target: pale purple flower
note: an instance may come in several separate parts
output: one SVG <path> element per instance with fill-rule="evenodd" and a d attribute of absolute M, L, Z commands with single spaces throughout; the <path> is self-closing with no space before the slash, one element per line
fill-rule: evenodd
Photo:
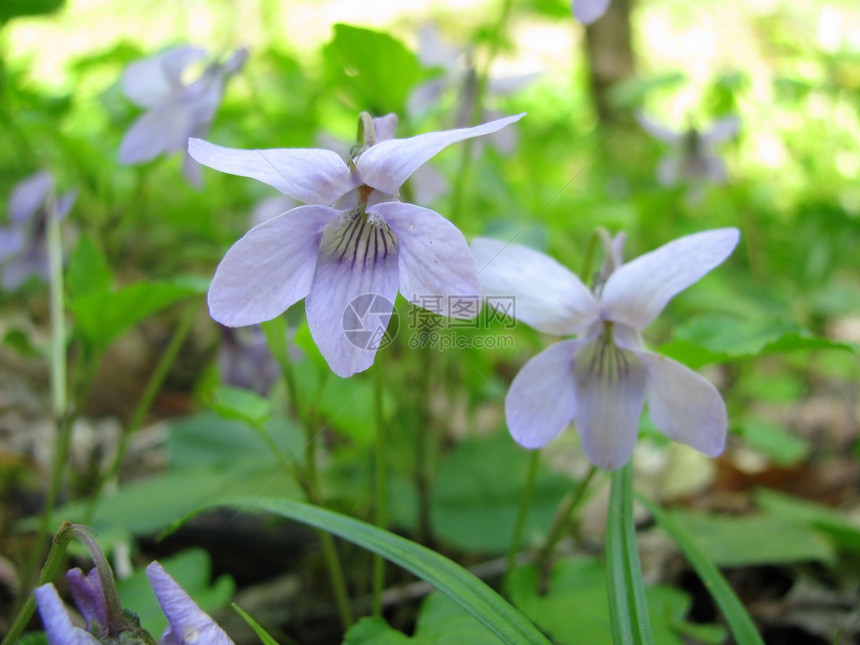
<path fill-rule="evenodd" d="M 261 328 L 256 325 L 240 328 L 222 326 L 220 328 L 222 333 L 217 361 L 222 384 L 250 390 L 263 396 L 267 395 L 272 386 L 281 373 L 280 368 L 269 350 L 266 338 Z M 295 358 L 293 348 L 290 349 L 291 358 Z"/>
<path fill-rule="evenodd" d="M 606 13 L 611 3 L 611 0 L 572 0 L 572 11 L 575 18 L 581 23 L 587 25 L 596 21 Z"/>
<path fill-rule="evenodd" d="M 740 122 L 737 116 L 730 116 L 718 120 L 707 130 L 701 132 L 692 126 L 683 132 L 673 131 L 643 114 L 637 114 L 636 117 L 643 129 L 656 138 L 673 146 L 673 150 L 660 161 L 657 172 L 658 181 L 663 185 L 669 187 L 685 183 L 690 183 L 694 190 L 700 190 L 704 184 L 709 183 L 719 185 L 725 183 L 727 176 L 726 165 L 712 150 L 715 145 L 732 137 L 738 132 Z"/>
<path fill-rule="evenodd" d="M 153 641 L 127 613 L 123 612 L 121 616 L 110 616 L 100 577 L 94 567 L 87 576 L 78 569 L 72 569 L 67 574 L 71 594 L 87 625 L 86 630 L 75 626 L 53 584 L 46 584 L 34 589 L 35 600 L 50 645 L 97 645 L 104 642 L 145 643 Z M 168 625 L 159 641 L 159 645 L 232 645 L 233 641 L 190 597 L 157 562 L 152 562 L 145 571 L 156 597 L 168 621 Z"/>
<path fill-rule="evenodd" d="M 49 279 L 49 270 L 47 248 L 48 201 L 53 191 L 54 181 L 53 176 L 46 170 L 30 176 L 17 184 L 13 190 L 8 203 L 9 227 L 0 227 L 0 265 L 2 265 L 2 287 L 8 290 L 18 289 L 30 276 L 35 276 L 45 281 Z M 56 214 L 59 219 L 65 218 L 74 203 L 76 195 L 73 191 L 62 195 L 56 202 Z"/>
<path fill-rule="evenodd" d="M 198 139 L 190 139 L 189 152 L 199 162 L 223 172 L 254 178 L 305 204 L 254 227 L 229 250 L 217 269 L 207 297 L 212 318 L 228 326 L 246 326 L 272 319 L 303 298 L 311 334 L 333 372 L 344 377 L 369 368 L 375 359 L 376 347 L 357 347 L 344 332 L 344 315 L 354 298 L 371 293 L 393 303 L 399 291 L 411 303 L 423 306 L 435 296 L 440 296 L 435 313 L 460 317 L 464 315 L 448 309 L 448 296 L 476 295 L 479 288 L 474 261 L 461 231 L 435 211 L 397 200 L 400 186 L 423 164 L 452 143 L 498 131 L 521 118 L 521 114 L 470 128 L 424 134 L 405 139 L 391 139 L 397 121 L 394 115 L 367 122 L 365 145 L 355 147 L 346 161 L 330 150 L 310 149 L 239 150 L 223 148 Z"/>
<path fill-rule="evenodd" d="M 623 237 L 617 237 L 610 247 L 607 278 L 590 291 L 579 278 L 550 257 L 525 247 L 487 239 L 475 239 L 473 246 L 484 296 L 515 296 L 516 318 L 543 332 L 561 335 L 578 334 L 577 338 L 552 345 L 526 363 L 514 379 L 506 398 L 506 419 L 513 438 L 527 449 L 539 448 L 553 439 L 571 422 L 575 422 L 585 454 L 592 463 L 612 471 L 629 461 L 637 439 L 639 418 L 647 396 L 651 421 L 662 433 L 711 457 L 723 451 L 727 433 L 727 412 L 720 394 L 707 380 L 681 364 L 646 350 L 640 334 L 675 295 L 697 281 L 727 258 L 739 241 L 739 230 L 728 227 L 682 237 L 619 267 Z"/>
<path fill-rule="evenodd" d="M 190 46 L 179 46 L 167 50 L 149 58 L 129 64 L 122 75 L 122 88 L 132 102 L 147 111 L 135 121 L 123 139 L 119 153 L 119 162 L 126 164 L 144 163 L 163 153 L 169 155 L 178 151 L 186 151 L 188 138 L 204 136 L 208 131 L 222 98 L 227 80 L 241 68 L 247 57 L 247 49 L 237 49 L 224 63 L 210 62 L 195 80 L 188 82 L 185 77 L 188 68 L 207 59 L 208 55 L 205 50 Z M 183 171 L 190 182 L 199 186 L 202 180 L 200 168 L 186 153 L 183 162 Z"/>

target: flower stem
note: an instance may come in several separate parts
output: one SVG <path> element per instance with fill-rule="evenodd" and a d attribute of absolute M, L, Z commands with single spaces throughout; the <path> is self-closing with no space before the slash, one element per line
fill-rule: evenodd
<path fill-rule="evenodd" d="M 507 556 L 504 588 L 506 587 L 514 568 L 522 540 L 522 536 L 524 531 L 530 508 L 540 461 L 540 454 L 539 450 L 533 450 L 531 454 L 523 492 Z"/>
<path fill-rule="evenodd" d="M 632 461 L 612 473 L 610 499 L 607 521 L 606 557 L 607 589 L 609 598 L 610 620 L 614 645 L 653 645 L 654 641 L 645 596 L 637 545 L 633 513 L 633 474 Z"/>
<path fill-rule="evenodd" d="M 539 591 L 542 595 L 547 592 L 549 576 L 552 568 L 554 550 L 568 529 L 572 520 L 574 511 L 578 508 L 591 481 L 597 471 L 596 467 L 592 465 L 577 486 L 564 500 L 556 513 L 549 535 L 538 555 L 537 562 L 539 573 Z"/>
<path fill-rule="evenodd" d="M 380 529 L 387 530 L 387 498 L 386 437 L 386 425 L 383 416 L 383 401 L 381 380 L 377 378 L 374 383 L 374 398 L 376 422 L 375 455 L 376 524 Z M 372 615 L 381 617 L 382 611 L 382 595 L 385 584 L 385 559 L 380 555 L 376 553 L 373 557 L 372 594 Z"/>

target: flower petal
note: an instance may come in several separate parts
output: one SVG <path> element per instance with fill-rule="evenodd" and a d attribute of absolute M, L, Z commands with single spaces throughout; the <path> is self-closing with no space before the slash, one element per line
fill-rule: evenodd
<path fill-rule="evenodd" d="M 168 154 L 184 148 L 185 144 L 193 129 L 191 114 L 181 106 L 167 105 L 141 115 L 132 125 L 122 140 L 118 157 L 120 163 L 127 164 L 146 163 L 162 153 Z"/>
<path fill-rule="evenodd" d="M 696 282 L 726 259 L 734 249 L 739 241 L 740 233 L 736 228 L 723 228 L 698 233 L 677 239 L 624 265 L 611 275 L 604 288 L 601 301 L 603 311 L 611 320 L 624 323 L 639 329 L 646 327 L 676 294 Z"/>
<path fill-rule="evenodd" d="M 576 356 L 574 366 L 578 396 L 578 407 L 575 420 L 585 454 L 592 463 L 607 470 L 613 470 L 625 465 L 632 455 L 638 434 L 639 420 L 643 408 L 646 383 L 646 371 L 636 353 L 616 346 L 611 338 L 601 336 L 583 347 Z"/>
<path fill-rule="evenodd" d="M 312 288 L 306 299 L 306 312 L 312 337 L 334 373 L 344 378 L 369 368 L 373 363 L 377 349 L 386 342 L 386 334 L 398 289 L 398 243 L 392 231 L 383 222 L 371 223 L 358 213 L 351 213 L 342 220 L 331 224 L 324 233 Z"/>
<path fill-rule="evenodd" d="M 189 65 L 206 58 L 206 51 L 196 47 L 183 46 L 173 48 L 143 60 L 134 62 L 127 66 L 123 73 L 121 82 L 123 90 L 130 100 L 141 107 L 153 109 L 163 103 L 171 93 L 180 87 L 182 74 Z"/>
<path fill-rule="evenodd" d="M 724 451 L 727 434 L 727 411 L 723 400 L 717 389 L 700 375 L 683 365 L 665 357 L 646 351 L 638 351 L 638 355 L 647 370 L 646 394 L 648 401 L 650 418 L 658 429 L 670 438 L 688 445 L 710 457 L 715 457 Z"/>
<path fill-rule="evenodd" d="M 652 136 L 657 139 L 670 144 L 677 144 L 681 142 L 683 138 L 683 134 L 674 131 L 641 112 L 636 112 L 634 115 L 637 121 L 644 130 Z"/>
<path fill-rule="evenodd" d="M 309 204 L 329 205 L 358 185 L 358 179 L 352 175 L 344 161 L 332 151 L 316 149 L 284 149 L 244 150 L 221 147 L 193 137 L 189 142 L 188 152 L 199 162 L 221 172 L 257 179 L 273 187 L 296 200 Z"/>
<path fill-rule="evenodd" d="M 414 171 L 446 147 L 463 140 L 496 132 L 522 118 L 526 113 L 522 113 L 473 127 L 427 133 L 404 139 L 393 139 L 379 142 L 365 151 L 357 160 L 356 165 L 364 183 L 384 193 L 392 195 L 396 194 L 400 187 Z"/>
<path fill-rule="evenodd" d="M 29 220 L 46 199 L 53 186 L 53 176 L 48 171 L 41 171 L 22 180 L 15 187 L 9 199 L 8 214 L 10 223 L 19 225 Z"/>
<path fill-rule="evenodd" d="M 543 332 L 561 335 L 576 333 L 584 329 L 597 318 L 598 305 L 591 293 L 578 277 L 553 259 L 539 252 L 521 245 L 509 244 L 487 238 L 476 238 L 472 245 L 483 295 L 489 305 L 493 307 L 493 299 L 507 307 L 511 307 L 510 297 L 514 298 L 511 314 L 517 319 Z"/>
<path fill-rule="evenodd" d="M 506 420 L 510 433 L 516 442 L 529 449 L 541 447 L 556 437 L 573 419 L 577 412 L 577 402 L 578 396 L 573 369 L 574 357 L 584 342 L 579 340 L 567 340 L 552 345 L 528 361 L 515 377 L 506 396 L 505 403 Z"/>
<path fill-rule="evenodd" d="M 98 571 L 95 567 L 86 575 L 78 568 L 74 568 L 67 571 L 66 576 L 71 594 L 78 609 L 86 621 L 88 629 L 92 630 L 95 622 L 104 627 L 108 627 L 108 610 Z"/>
<path fill-rule="evenodd" d="M 208 293 L 208 300 L 211 316 L 217 321 L 228 326 L 241 326 L 259 323 L 274 318 L 308 294 L 313 280 L 322 232 L 326 225 L 340 215 L 340 211 L 320 206 L 301 206 L 268 220 L 253 228 L 229 250 L 217 268 Z"/>
<path fill-rule="evenodd" d="M 605 14 L 609 7 L 611 0 L 573 0 L 572 5 L 573 16 L 581 23 L 587 25 L 593 23 Z"/>
<path fill-rule="evenodd" d="M 36 588 L 33 592 L 38 610 L 50 645 L 99 645 L 99 641 L 83 630 L 74 626 L 68 613 L 53 584 L 49 583 Z"/>
<path fill-rule="evenodd" d="M 451 222 L 432 210 L 401 202 L 385 202 L 368 208 L 368 213 L 379 215 L 391 228 L 398 240 L 399 291 L 409 302 L 442 315 L 457 318 L 472 318 L 477 315 L 480 290 L 474 260 L 464 236 Z M 465 309 L 458 307 L 456 303 L 465 301 L 472 305 Z M 427 304 L 434 303 L 435 307 Z"/>
<path fill-rule="evenodd" d="M 4 228 L 0 230 L 0 262 L 2 262 L 20 251 L 24 245 L 24 237 L 23 233 L 20 229 L 10 228 Z"/>
<path fill-rule="evenodd" d="M 701 134 L 702 140 L 707 144 L 714 144 L 728 139 L 736 135 L 740 126 L 740 118 L 736 115 L 732 115 L 718 120 L 706 131 Z"/>
<path fill-rule="evenodd" d="M 172 645 L 235 645 L 229 637 L 191 598 L 158 562 L 152 562 L 146 569 L 146 573 L 158 601 L 169 622 L 160 642 Z"/>

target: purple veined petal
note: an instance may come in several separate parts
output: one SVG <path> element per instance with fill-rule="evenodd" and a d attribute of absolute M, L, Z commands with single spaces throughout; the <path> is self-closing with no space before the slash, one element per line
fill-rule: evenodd
<path fill-rule="evenodd" d="M 95 567 L 86 576 L 78 567 L 67 571 L 66 576 L 71 594 L 78 609 L 86 621 L 88 630 L 92 632 L 95 622 L 104 628 L 108 627 L 108 610 L 98 571 Z"/>
<path fill-rule="evenodd" d="M 385 335 L 398 290 L 398 243 L 393 232 L 381 221 L 373 222 L 354 211 L 328 226 L 324 233 L 313 284 L 305 302 L 310 331 L 315 342 L 334 373 L 343 378 L 365 370 L 373 364 L 377 350 L 385 343 Z"/>
<path fill-rule="evenodd" d="M 580 340 L 568 340 L 552 345 L 528 361 L 515 377 L 506 396 L 505 403 L 506 420 L 510 433 L 516 442 L 526 448 L 532 449 L 544 446 L 558 435 L 574 418 L 577 413 L 578 394 L 574 374 L 574 357 L 585 342 Z"/>
<path fill-rule="evenodd" d="M 605 14 L 609 7 L 611 0 L 572 0 L 572 11 L 575 18 L 581 23 L 585 25 L 591 24 L 600 18 Z"/>
<path fill-rule="evenodd" d="M 493 299 L 507 307 L 513 305 L 510 314 L 517 319 L 543 332 L 561 335 L 572 334 L 583 330 L 598 317 L 598 305 L 590 291 L 573 273 L 550 257 L 521 245 L 509 244 L 487 238 L 476 238 L 472 244 L 482 294 L 487 300 L 487 304 L 493 307 Z"/>
<path fill-rule="evenodd" d="M 649 324 L 675 295 L 696 282 L 726 259 L 738 244 L 740 233 L 737 228 L 722 228 L 698 233 L 679 238 L 624 265 L 610 276 L 602 292 L 601 305 L 604 315 L 610 320 L 624 323 L 641 330 Z"/>
<path fill-rule="evenodd" d="M 644 404 L 646 381 L 646 370 L 636 353 L 616 346 L 612 340 L 602 335 L 584 346 L 575 357 L 574 366 L 578 396 L 578 407 L 575 420 L 585 454 L 591 463 L 608 470 L 615 470 L 628 462 L 632 454 L 638 434 L 639 420 Z"/>
<path fill-rule="evenodd" d="M 22 250 L 24 243 L 24 235 L 22 229 L 8 228 L 2 228 L 0 231 L 0 264 Z"/>
<path fill-rule="evenodd" d="M 307 295 L 311 288 L 323 229 L 340 215 L 341 211 L 321 206 L 300 206 L 253 228 L 231 247 L 217 268 L 208 293 L 208 303 L 212 318 L 227 326 L 244 326 L 270 320 Z"/>
<path fill-rule="evenodd" d="M 680 143 L 684 136 L 683 134 L 672 130 L 641 112 L 636 112 L 634 116 L 642 128 L 653 137 L 661 141 L 674 145 Z"/>
<path fill-rule="evenodd" d="M 49 583 L 36 588 L 33 592 L 38 610 L 47 636 L 49 645 L 99 645 L 99 641 L 90 634 L 74 625 L 68 613 L 53 584 Z"/>
<path fill-rule="evenodd" d="M 256 179 L 303 203 L 309 204 L 330 205 L 359 185 L 358 179 L 350 172 L 345 162 L 333 151 L 316 149 L 282 149 L 244 150 L 221 147 L 193 137 L 189 142 L 188 150 L 192 157 L 204 165 L 222 172 Z"/>
<path fill-rule="evenodd" d="M 134 122 L 122 140 L 118 157 L 120 163 L 127 164 L 146 163 L 162 153 L 170 153 L 184 148 L 193 126 L 189 112 L 180 106 L 168 105 L 145 113 Z"/>
<path fill-rule="evenodd" d="M 53 186 L 53 176 L 48 171 L 41 171 L 22 180 L 15 187 L 9 199 L 8 211 L 10 223 L 19 225 L 29 220 L 46 199 Z"/>
<path fill-rule="evenodd" d="M 392 195 L 396 194 L 400 187 L 415 170 L 448 146 L 463 140 L 493 133 L 522 118 L 526 113 L 522 113 L 473 127 L 427 133 L 404 139 L 394 139 L 377 143 L 362 154 L 355 163 L 364 183 L 384 193 Z"/>
<path fill-rule="evenodd" d="M 229 637 L 192 599 L 158 562 L 152 562 L 145 571 L 157 599 L 169 623 L 160 641 L 164 645 L 235 645 Z"/>
<path fill-rule="evenodd" d="M 463 235 L 452 223 L 434 211 L 410 204 L 398 202 L 386 202 L 368 208 L 368 213 L 379 215 L 390 227 L 398 241 L 399 292 L 411 303 L 445 316 L 460 318 L 474 318 L 478 312 L 478 306 L 464 308 L 458 307 L 456 302 L 465 302 L 477 305 L 480 291 L 474 259 Z M 438 307 L 428 306 L 428 303 L 438 303 Z"/>
<path fill-rule="evenodd" d="M 158 107 L 181 85 L 182 74 L 189 65 L 205 59 L 207 55 L 205 50 L 190 46 L 183 46 L 170 49 L 143 60 L 134 62 L 127 66 L 123 73 L 121 83 L 124 92 L 129 99 L 140 107 L 151 109 Z"/>
<path fill-rule="evenodd" d="M 727 435 L 727 411 L 723 400 L 717 389 L 702 376 L 683 365 L 665 357 L 646 351 L 638 351 L 638 355 L 645 367 L 647 373 L 646 388 L 650 418 L 658 429 L 669 438 L 687 445 L 712 458 L 724 452 Z"/>
<path fill-rule="evenodd" d="M 736 135 L 740 127 L 740 118 L 736 115 L 732 115 L 718 120 L 706 131 L 701 134 L 702 140 L 707 144 L 712 145 L 729 139 Z"/>

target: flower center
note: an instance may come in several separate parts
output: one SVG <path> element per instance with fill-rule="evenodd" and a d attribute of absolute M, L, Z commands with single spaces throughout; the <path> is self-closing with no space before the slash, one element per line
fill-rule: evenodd
<path fill-rule="evenodd" d="M 397 239 L 387 224 L 377 217 L 355 208 L 325 229 L 321 246 L 321 254 L 328 259 L 343 263 L 348 263 L 353 267 L 371 267 L 391 254 L 396 254 L 398 246 Z"/>
<path fill-rule="evenodd" d="M 615 383 L 624 378 L 631 370 L 631 363 L 632 353 L 621 348 L 615 343 L 613 333 L 614 323 L 610 321 L 602 321 L 603 328 L 596 339 L 582 348 L 577 356 L 578 376 L 597 379 L 605 383 Z"/>

